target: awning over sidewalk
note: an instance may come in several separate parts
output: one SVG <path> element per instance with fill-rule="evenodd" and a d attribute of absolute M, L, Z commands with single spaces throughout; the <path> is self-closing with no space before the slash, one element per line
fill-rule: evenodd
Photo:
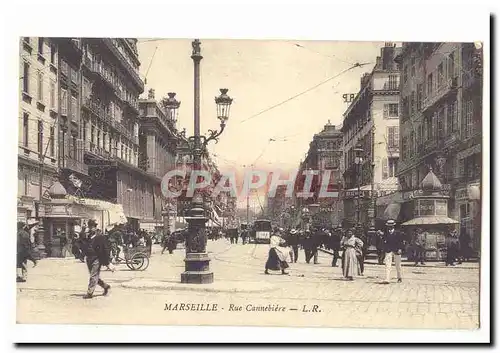
<path fill-rule="evenodd" d="M 72 201 L 76 204 L 85 206 L 88 211 L 86 211 L 88 219 L 95 219 L 103 228 L 112 225 L 119 224 L 123 224 L 127 223 L 127 218 L 124 212 L 122 204 L 115 204 L 107 201 L 84 198 L 79 198 L 72 196 L 68 196 L 68 199 Z"/>
<path fill-rule="evenodd" d="M 403 223 L 402 222 L 402 226 L 424 225 L 434 225 L 443 224 L 441 225 L 450 224 L 458 224 L 459 222 L 448 217 L 442 216 L 425 216 L 421 217 L 418 217 Z"/>

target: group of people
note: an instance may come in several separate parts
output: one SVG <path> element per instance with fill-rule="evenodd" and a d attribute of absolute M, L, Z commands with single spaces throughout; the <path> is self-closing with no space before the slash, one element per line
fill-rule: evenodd
<path fill-rule="evenodd" d="M 283 274 L 289 274 L 285 271 L 289 266 L 288 261 L 297 263 L 299 246 L 303 247 L 305 254 L 305 259 L 308 264 L 312 258 L 317 264 L 318 248 L 323 246 L 333 250 L 332 266 L 336 268 L 338 259 L 341 259 L 342 272 L 344 279 L 352 281 L 355 276 L 362 276 L 364 271 L 364 257 L 366 253 L 366 239 L 362 239 L 364 235 L 355 229 L 347 229 L 344 233 L 341 228 L 331 232 L 325 228 L 316 228 L 311 231 L 307 230 L 302 232 L 292 229 L 286 233 L 283 229 L 275 230 L 271 237 L 269 254 L 265 266 L 265 273 L 269 274 L 270 270 L 279 271 Z M 381 240 L 385 266 L 385 283 L 389 284 L 392 263 L 394 259 L 398 282 L 402 282 L 401 256 L 404 249 L 404 240 L 402 234 L 396 229 L 394 219 L 386 222 L 386 230 L 376 232 Z M 343 250 L 342 256 L 339 256 L 339 250 Z"/>

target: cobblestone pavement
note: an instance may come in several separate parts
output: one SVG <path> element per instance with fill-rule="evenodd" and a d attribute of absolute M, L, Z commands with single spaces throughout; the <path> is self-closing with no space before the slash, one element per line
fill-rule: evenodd
<path fill-rule="evenodd" d="M 375 264 L 367 264 L 364 275 L 351 282 L 342 280 L 340 268 L 332 268 L 330 255 L 321 253 L 319 265 L 305 264 L 303 250 L 299 256 L 299 262 L 291 265 L 289 276 L 263 274 L 263 269 L 268 249 L 266 245 L 232 245 L 224 240 L 208 243 L 208 250 L 212 259 L 211 265 L 216 281 L 226 281 L 232 284 L 265 281 L 274 284 L 274 289 L 259 293 L 217 293 L 200 291 L 140 289 L 125 288 L 121 285 L 137 279 L 178 283 L 183 269 L 184 250 L 178 250 L 172 255 L 166 253 L 161 256 L 159 246 L 154 247 L 150 267 L 145 271 L 131 271 L 122 264 L 114 273 L 104 271 L 102 278 L 112 286 L 109 297 L 97 296 L 91 300 L 83 300 L 88 278 L 86 266 L 75 259 L 44 259 L 34 268 L 30 268 L 28 283 L 17 284 L 17 323 L 113 324 L 237 325 L 335 327 L 475 329 L 479 327 L 479 264 L 464 264 L 450 269 L 440 264 L 416 267 L 404 266 L 403 271 L 403 283 L 380 284 L 385 268 Z M 174 311 L 164 310 L 166 303 L 218 304 L 218 311 Z M 267 312 L 247 311 L 247 306 L 265 306 L 270 304 L 285 307 L 285 312 Z M 230 311 L 231 306 L 242 307 L 242 311 Z M 317 304 L 316 313 L 311 309 Z"/>

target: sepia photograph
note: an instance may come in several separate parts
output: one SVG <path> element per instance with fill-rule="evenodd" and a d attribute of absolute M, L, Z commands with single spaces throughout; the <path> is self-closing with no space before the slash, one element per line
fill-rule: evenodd
<path fill-rule="evenodd" d="M 18 37 L 17 230 L 15 321 L 17 325 L 120 325 L 269 327 L 341 329 L 480 330 L 483 283 L 485 242 L 484 213 L 485 174 L 489 174 L 489 162 L 485 158 L 485 109 L 488 55 L 485 51 L 487 38 L 425 41 L 377 40 L 315 39 L 280 39 L 205 37 L 116 36 L 47 36 L 42 32 Z"/>

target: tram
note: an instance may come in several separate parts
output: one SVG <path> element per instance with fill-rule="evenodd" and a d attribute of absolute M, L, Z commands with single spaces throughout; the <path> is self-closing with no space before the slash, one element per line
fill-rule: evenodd
<path fill-rule="evenodd" d="M 272 230 L 272 225 L 270 220 L 263 219 L 259 219 L 254 222 L 253 229 L 254 239 L 255 243 L 260 243 L 269 244 Z"/>

